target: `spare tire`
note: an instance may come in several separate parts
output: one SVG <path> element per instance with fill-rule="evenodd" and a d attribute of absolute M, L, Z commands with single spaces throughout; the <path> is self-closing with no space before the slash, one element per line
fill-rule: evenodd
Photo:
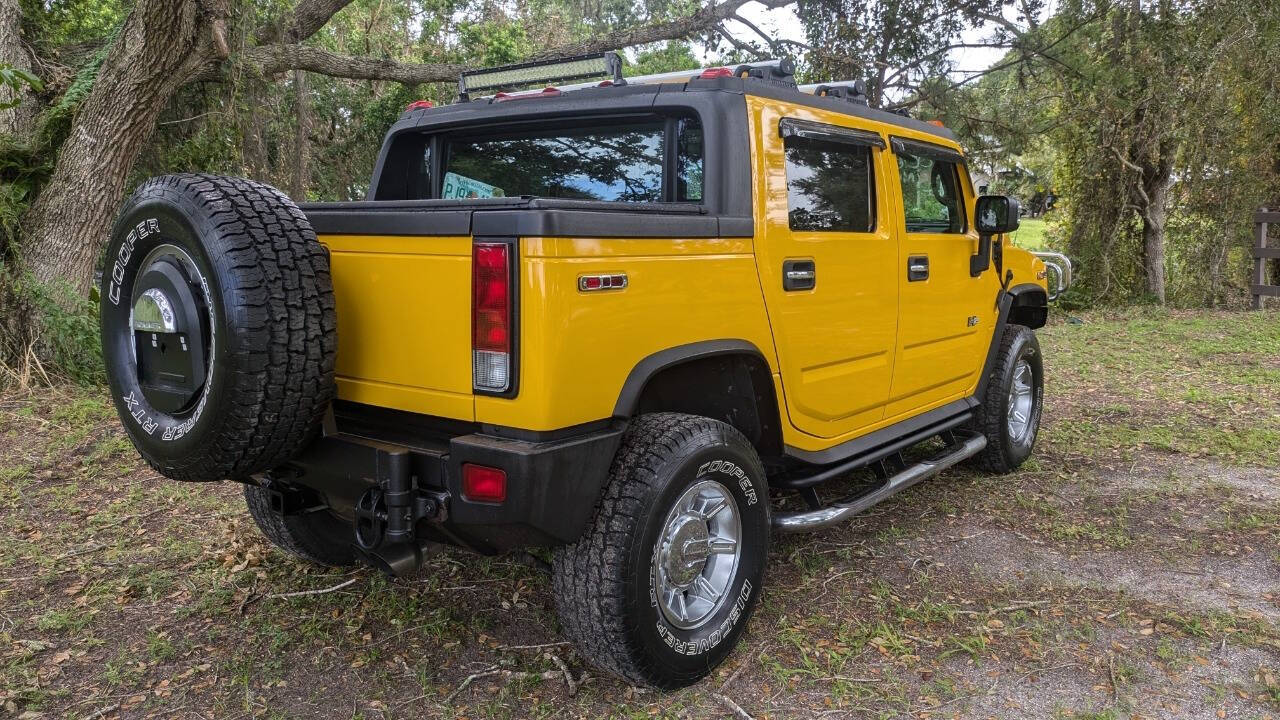
<path fill-rule="evenodd" d="M 107 248 L 101 288 L 101 341 L 112 398 L 130 438 L 144 459 L 161 475 L 180 481 L 210 481 L 241 478 L 285 463 L 316 435 L 334 391 L 336 315 L 327 254 L 301 210 L 279 190 L 250 180 L 209 175 L 181 174 L 148 179 L 124 204 Z"/>

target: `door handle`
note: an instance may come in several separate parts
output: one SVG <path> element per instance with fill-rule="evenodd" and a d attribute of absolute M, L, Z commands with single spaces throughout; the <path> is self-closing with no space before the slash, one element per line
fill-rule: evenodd
<path fill-rule="evenodd" d="M 790 291 L 813 290 L 816 285 L 816 266 L 815 261 L 808 259 L 800 259 L 796 260 L 785 260 L 783 264 L 783 291 Z"/>
<path fill-rule="evenodd" d="M 913 282 L 927 280 L 929 276 L 929 260 L 927 256 L 909 256 L 907 266 L 907 277 L 908 281 Z"/>

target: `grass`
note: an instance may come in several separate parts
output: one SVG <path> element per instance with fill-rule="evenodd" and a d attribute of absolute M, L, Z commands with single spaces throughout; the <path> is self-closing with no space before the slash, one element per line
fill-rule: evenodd
<path fill-rule="evenodd" d="M 483 558 L 458 551 L 435 551 L 420 576 L 389 581 L 374 573 L 310 567 L 267 545 L 246 515 L 237 488 L 227 484 L 183 485 L 155 479 L 131 450 L 102 391 L 63 388 L 0 397 L 0 624 L 0 708 L 55 717 L 141 717 L 194 712 L 213 717 L 725 717 L 721 693 L 757 717 L 1199 717 L 1266 717 L 1280 706 L 1274 668 L 1280 665 L 1280 480 L 1276 474 L 1280 421 L 1280 315 L 1183 312 L 1083 313 L 1081 325 L 1056 321 L 1040 332 L 1047 372 L 1045 424 L 1035 456 L 1016 473 L 996 477 L 956 468 L 842 526 L 812 535 L 774 537 L 765 594 L 738 651 L 706 682 L 670 694 L 638 690 L 593 670 L 560 640 L 548 578 L 518 556 Z M 592 679 L 570 698 L 556 661 Z M 466 677 L 492 668 L 527 674 L 520 679 L 483 678 L 457 693 Z M 275 594 L 330 588 L 354 578 L 357 582 L 332 592 L 285 599 Z M 1167 706 L 1170 686 L 1178 688 L 1177 710 Z"/>
<path fill-rule="evenodd" d="M 1042 218 L 1022 218 L 1019 223 L 1019 229 L 1010 235 L 1010 239 L 1016 246 L 1030 250 L 1042 250 L 1045 246 L 1046 221 Z"/>

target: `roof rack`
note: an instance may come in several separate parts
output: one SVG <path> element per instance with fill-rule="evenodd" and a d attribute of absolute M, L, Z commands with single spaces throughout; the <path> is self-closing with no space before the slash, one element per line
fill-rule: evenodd
<path fill-rule="evenodd" d="M 623 83 L 612 83 L 633 85 L 640 84 L 682 83 L 697 79 L 709 79 L 713 77 L 752 77 L 786 85 L 794 88 L 794 62 L 788 58 L 780 58 L 742 64 L 735 66 L 713 66 L 630 77 L 623 78 Z M 598 82 L 588 82 L 558 87 L 563 92 L 596 87 L 606 84 Z"/>
<path fill-rule="evenodd" d="M 797 87 L 800 91 L 819 96 L 843 99 L 854 104 L 868 105 L 868 101 L 865 82 L 862 78 L 856 80 L 831 82 L 818 84 L 809 84 Z"/>

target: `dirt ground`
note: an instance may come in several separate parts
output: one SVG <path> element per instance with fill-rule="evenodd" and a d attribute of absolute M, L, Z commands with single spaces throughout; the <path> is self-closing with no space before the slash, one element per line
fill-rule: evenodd
<path fill-rule="evenodd" d="M 1280 314 L 1134 312 L 1056 318 L 1041 334 L 1048 374 L 1045 422 L 1035 456 L 1019 472 L 1000 478 L 954 469 L 843 526 L 813 535 L 775 537 L 764 598 L 737 650 L 709 680 L 669 695 L 637 689 L 589 669 L 559 637 L 547 577 L 521 554 L 488 559 L 444 550 L 416 577 L 389 582 L 372 571 L 336 572 L 309 567 L 268 546 L 245 513 L 238 489 L 230 484 L 180 485 L 156 477 L 138 461 L 101 389 L 58 388 L 0 393 L 0 717 L 45 718 L 737 717 L 980 718 L 1280 718 Z"/>

